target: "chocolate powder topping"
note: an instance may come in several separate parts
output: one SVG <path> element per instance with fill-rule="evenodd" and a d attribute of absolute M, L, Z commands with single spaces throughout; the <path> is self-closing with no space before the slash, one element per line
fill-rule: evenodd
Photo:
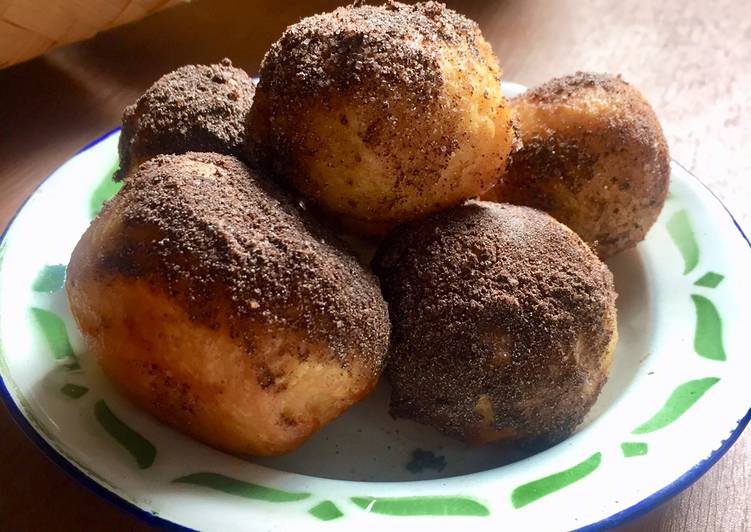
<path fill-rule="evenodd" d="M 377 194 L 368 202 L 360 202 L 344 193 L 341 202 L 327 201 L 323 208 L 356 220 L 359 225 L 372 227 L 392 223 L 394 216 L 414 217 L 426 210 L 438 210 L 431 193 L 437 179 L 449 164 L 455 151 L 468 140 L 452 89 L 457 79 L 444 80 L 444 68 L 463 80 L 474 75 L 474 69 L 500 77 L 500 70 L 476 23 L 438 3 L 430 2 L 407 5 L 396 2 L 388 2 L 380 6 L 352 5 L 327 13 L 309 17 L 290 27 L 270 49 L 263 60 L 254 106 L 249 115 L 247 147 L 248 157 L 255 164 L 290 182 L 312 200 L 321 202 L 321 190 L 329 190 L 327 184 L 316 177 L 315 165 L 327 159 L 334 148 L 321 141 L 327 126 L 321 126 L 321 117 L 331 117 L 352 130 L 355 153 L 360 142 L 396 180 L 390 193 Z M 348 161 L 328 161 L 344 174 L 350 171 Z M 423 203 L 409 210 L 406 206 L 417 197 L 424 197 Z M 353 166 L 357 168 L 360 162 L 356 157 Z"/>
<path fill-rule="evenodd" d="M 425 98 L 434 97 L 442 83 L 436 50 L 438 43 L 466 46 L 476 55 L 475 41 L 481 33 L 476 23 L 436 2 L 428 2 L 409 5 L 390 1 L 380 6 L 354 5 L 339 8 L 331 12 L 309 17 L 289 27 L 267 53 L 262 63 L 260 86 L 282 95 L 321 93 L 329 89 L 341 92 L 365 85 L 387 89 L 396 86 L 409 86 L 417 94 Z"/>
<path fill-rule="evenodd" d="M 207 153 L 189 153 L 182 155 L 159 156 L 143 164 L 114 199 L 106 205 L 101 216 L 122 220 L 122 236 L 111 248 L 100 250 L 101 269 L 108 275 L 142 278 L 174 298 L 194 320 L 212 328 L 229 327 L 230 333 L 245 344 L 250 354 L 253 350 L 253 334 L 248 325 L 275 326 L 297 330 L 313 341 L 322 341 L 345 367 L 354 355 L 376 370 L 380 369 L 388 345 L 389 327 L 386 305 L 380 293 L 377 280 L 340 247 L 339 242 L 271 184 L 233 157 Z"/>
<path fill-rule="evenodd" d="M 250 109 L 255 91 L 255 85 L 244 70 L 233 67 L 230 59 L 223 59 L 220 64 L 183 66 L 161 77 L 132 105 L 125 108 L 123 115 L 123 125 L 119 144 L 120 168 L 115 179 L 122 179 L 131 167 L 135 170 L 139 164 L 157 154 L 183 153 L 190 151 L 204 151 L 235 155 L 240 155 L 244 137 L 246 115 Z"/>
<path fill-rule="evenodd" d="M 572 107 L 577 106 L 586 110 L 590 98 L 607 108 L 591 118 L 561 120 L 557 129 L 535 128 L 534 134 L 521 129 L 522 146 L 511 155 L 511 163 L 499 189 L 499 200 L 545 210 L 574 230 L 594 248 L 602 258 L 606 258 L 641 241 L 654 222 L 665 200 L 669 184 L 670 160 L 667 143 L 655 113 L 640 92 L 617 75 L 585 72 L 554 79 L 513 99 L 511 108 L 529 105 L 543 110 L 543 116 L 554 115 L 559 107 L 566 107 L 570 117 Z M 598 216 L 583 214 L 588 209 Z M 561 185 L 568 191 L 568 195 L 561 192 Z M 620 159 L 620 167 L 614 161 Z"/>
<path fill-rule="evenodd" d="M 606 73 L 600 73 L 578 71 L 574 74 L 553 79 L 522 94 L 518 98 L 523 98 L 540 103 L 551 102 L 559 103 L 564 99 L 575 95 L 583 89 L 598 87 L 609 93 L 622 91 L 630 85 L 622 79 L 620 75 L 614 75 Z"/>
<path fill-rule="evenodd" d="M 571 432 L 594 402 L 606 378 L 600 364 L 614 333 L 615 295 L 611 273 L 576 235 L 544 213 L 529 208 L 483 202 L 473 202 L 397 229 L 386 240 L 373 263 L 390 309 L 393 326 L 391 354 L 387 372 L 393 387 L 391 410 L 394 415 L 428 423 L 449 434 L 471 439 L 472 429 L 482 421 L 476 408 L 480 397 L 486 396 L 495 414 L 493 424 L 496 429 L 510 429 L 518 441 L 531 438 L 554 442 Z"/>

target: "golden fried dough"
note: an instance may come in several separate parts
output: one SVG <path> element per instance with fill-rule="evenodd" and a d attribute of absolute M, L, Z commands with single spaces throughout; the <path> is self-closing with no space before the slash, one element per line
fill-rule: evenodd
<path fill-rule="evenodd" d="M 263 180 L 233 157 L 206 153 L 189 153 L 176 156 L 160 156 L 143 164 L 89 227 L 72 254 L 66 286 L 71 309 L 89 348 L 108 377 L 136 403 L 170 425 L 220 449 L 259 455 L 272 455 L 290 451 L 373 389 L 381 373 L 388 345 L 389 324 L 386 306 L 375 278 L 339 247 L 338 241 L 281 194 L 274 184 Z"/>
<path fill-rule="evenodd" d="M 512 154 L 511 163 L 500 184 L 487 194 L 482 199 L 532 206 L 545 211 L 572 229 L 604 259 L 639 243 L 657 219 L 666 198 L 670 172 L 668 147 L 655 113 L 640 92 L 617 76 L 579 72 L 575 75 L 558 78 L 513 99 L 511 103 L 519 128 L 522 148 Z"/>
<path fill-rule="evenodd" d="M 308 198 L 360 231 L 381 233 L 397 223 L 457 204 L 467 198 L 475 197 L 494 186 L 505 166 L 514 138 L 507 101 L 501 96 L 500 71 L 494 54 L 475 23 L 440 4 L 429 2 L 412 5 L 390 2 L 381 6 L 350 6 L 304 19 L 288 28 L 263 59 L 254 105 L 249 115 L 248 146 L 249 157 L 293 184 Z"/>

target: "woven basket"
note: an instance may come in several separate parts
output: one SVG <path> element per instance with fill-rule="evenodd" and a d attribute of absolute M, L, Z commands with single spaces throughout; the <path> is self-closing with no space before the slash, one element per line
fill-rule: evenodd
<path fill-rule="evenodd" d="M 0 0 L 0 69 L 37 56 L 56 46 L 87 39 L 100 32 L 125 23 L 137 20 L 157 11 L 180 3 L 183 0 Z"/>

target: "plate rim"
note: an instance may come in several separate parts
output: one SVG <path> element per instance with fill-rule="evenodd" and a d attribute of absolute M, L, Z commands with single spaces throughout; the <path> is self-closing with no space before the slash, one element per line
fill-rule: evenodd
<path fill-rule="evenodd" d="M 192 531 L 194 530 L 154 514 L 129 501 L 90 477 L 44 439 L 25 415 L 14 399 L 1 372 L 0 374 L 0 399 L 16 425 L 22 432 L 43 453 L 41 454 L 63 470 L 67 475 L 80 483 L 100 498 L 149 524 L 161 526 L 170 530 Z M 62 165 L 60 165 L 38 182 L 32 190 L 15 211 L 0 234 L 0 247 L 5 242 L 8 233 L 14 224 L 17 218 L 27 205 L 30 200 L 49 179 L 59 170 Z M 67 158 L 66 162 L 93 148 L 111 136 L 120 131 L 122 127 L 116 127 L 97 137 L 80 148 L 72 156 Z"/>
<path fill-rule="evenodd" d="M 155 514 L 130 501 L 88 475 L 74 463 L 44 439 L 26 416 L 14 399 L 6 382 L 0 372 L 0 399 L 16 424 L 47 458 L 59 467 L 68 475 L 105 501 L 150 525 L 154 525 L 170 530 L 193 531 L 194 529 Z M 646 513 L 679 494 L 703 476 L 735 443 L 751 420 L 751 405 L 730 433 L 710 455 L 693 466 L 673 481 L 629 507 L 597 521 L 575 529 L 578 532 L 607 529 L 626 523 Z M 702 181 L 679 162 L 671 157 L 671 162 L 700 184 L 719 204 L 729 217 L 736 229 L 751 251 L 751 241 L 729 209 L 715 193 Z M 5 241 L 8 233 L 29 201 L 39 190 L 60 169 L 60 165 L 38 183 L 15 211 L 0 234 L 0 247 Z M 70 157 L 66 161 L 85 153 L 121 130 L 121 126 L 110 130 L 84 145 Z"/>

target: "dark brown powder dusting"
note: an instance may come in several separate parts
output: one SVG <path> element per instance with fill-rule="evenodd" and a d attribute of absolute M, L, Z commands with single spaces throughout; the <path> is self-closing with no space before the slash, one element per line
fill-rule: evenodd
<path fill-rule="evenodd" d="M 245 71 L 234 67 L 229 59 L 224 59 L 221 63 L 210 65 L 189 65 L 181 67 L 161 77 L 132 105 L 125 108 L 119 147 L 121 165 L 116 178 L 121 180 L 130 169 L 135 170 L 140 163 L 158 154 L 184 153 L 188 151 L 207 151 L 241 156 L 246 116 L 252 104 L 255 86 Z"/>
<path fill-rule="evenodd" d="M 598 87 L 607 92 L 618 92 L 629 86 L 619 75 L 601 73 L 577 71 L 576 74 L 555 78 L 524 93 L 519 97 L 540 103 L 551 102 L 558 103 L 568 97 L 575 96 L 580 90 Z"/>
<path fill-rule="evenodd" d="M 364 85 L 387 87 L 396 85 L 410 87 L 423 98 L 430 98 L 436 94 L 442 82 L 437 61 L 436 43 L 469 46 L 476 55 L 475 41 L 480 31 L 474 22 L 438 3 L 430 2 L 408 5 L 396 2 L 388 2 L 380 6 L 356 5 L 339 8 L 332 12 L 309 17 L 289 27 L 267 53 L 262 63 L 260 87 L 282 94 L 320 93 L 330 88 L 341 92 Z"/>
<path fill-rule="evenodd" d="M 472 439 L 472 430 L 483 420 L 475 407 L 484 395 L 495 413 L 492 425 L 499 430 L 511 430 L 515 441 L 556 442 L 571 432 L 590 408 L 606 378 L 600 363 L 613 335 L 615 293 L 611 273 L 576 236 L 544 213 L 529 208 L 482 202 L 473 202 L 397 229 L 387 239 L 373 262 L 390 310 L 393 327 L 391 354 L 387 372 L 393 387 L 391 414 L 431 424 L 447 434 Z"/>
<path fill-rule="evenodd" d="M 343 199 L 337 206 L 332 199 L 324 207 L 336 213 L 347 215 L 364 224 L 386 222 L 412 202 L 416 196 L 425 198 L 423 203 L 402 216 L 414 217 L 424 211 L 436 209 L 432 188 L 458 148 L 471 141 L 463 129 L 457 98 L 447 87 L 442 61 L 450 61 L 465 78 L 473 75 L 472 68 L 501 76 L 497 61 L 487 46 L 481 46 L 482 36 L 476 23 L 438 3 L 428 2 L 411 5 L 388 2 L 380 6 L 352 5 L 306 18 L 288 28 L 267 53 L 262 63 L 255 103 L 249 115 L 247 138 L 247 156 L 255 164 L 290 182 L 314 202 L 319 200 L 329 186 L 315 177 L 314 164 L 323 161 L 344 173 L 359 167 L 360 160 L 330 160 L 330 148 L 322 139 L 327 133 L 326 129 L 318 130 L 321 116 L 333 116 L 356 137 L 396 181 L 388 194 L 376 195 L 368 202 L 360 203 L 343 192 Z"/>
<path fill-rule="evenodd" d="M 345 367 L 354 354 L 375 370 L 380 368 L 388 345 L 389 327 L 386 305 L 380 293 L 377 280 L 341 248 L 338 241 L 270 183 L 260 178 L 234 157 L 206 153 L 189 153 L 175 156 L 159 156 L 143 164 L 102 212 L 104 219 L 113 216 L 122 221 L 122 236 L 112 248 L 101 250 L 100 259 L 104 274 L 143 278 L 176 299 L 193 320 L 213 328 L 229 326 L 230 333 L 253 352 L 253 326 L 286 328 L 300 332 L 305 338 L 326 344 Z"/>
<path fill-rule="evenodd" d="M 577 140 L 559 136 L 542 139 L 534 137 L 525 139 L 522 146 L 511 155 L 511 176 L 504 175 L 505 183 L 509 183 L 509 197 L 531 197 L 539 200 L 533 205 L 527 205 L 546 211 L 556 206 L 554 200 L 542 191 L 533 194 L 528 191 L 539 186 L 539 182 L 559 182 L 574 194 L 578 193 L 589 184 L 593 178 L 597 157 L 581 147 Z M 512 199 L 508 199 L 512 203 L 518 203 Z M 524 179 L 516 177 L 524 175 Z"/>
<path fill-rule="evenodd" d="M 512 99 L 512 109 L 537 109 L 537 114 L 525 113 L 529 122 L 521 126 L 521 146 L 511 154 L 511 162 L 494 199 L 544 210 L 574 230 L 604 258 L 635 245 L 642 240 L 654 222 L 665 200 L 669 184 L 670 162 L 668 146 L 656 115 L 642 95 L 618 75 L 578 72 L 573 75 L 557 78 Z M 602 108 L 596 113 L 592 113 L 591 104 Z M 543 127 L 533 122 L 541 115 Z"/>

